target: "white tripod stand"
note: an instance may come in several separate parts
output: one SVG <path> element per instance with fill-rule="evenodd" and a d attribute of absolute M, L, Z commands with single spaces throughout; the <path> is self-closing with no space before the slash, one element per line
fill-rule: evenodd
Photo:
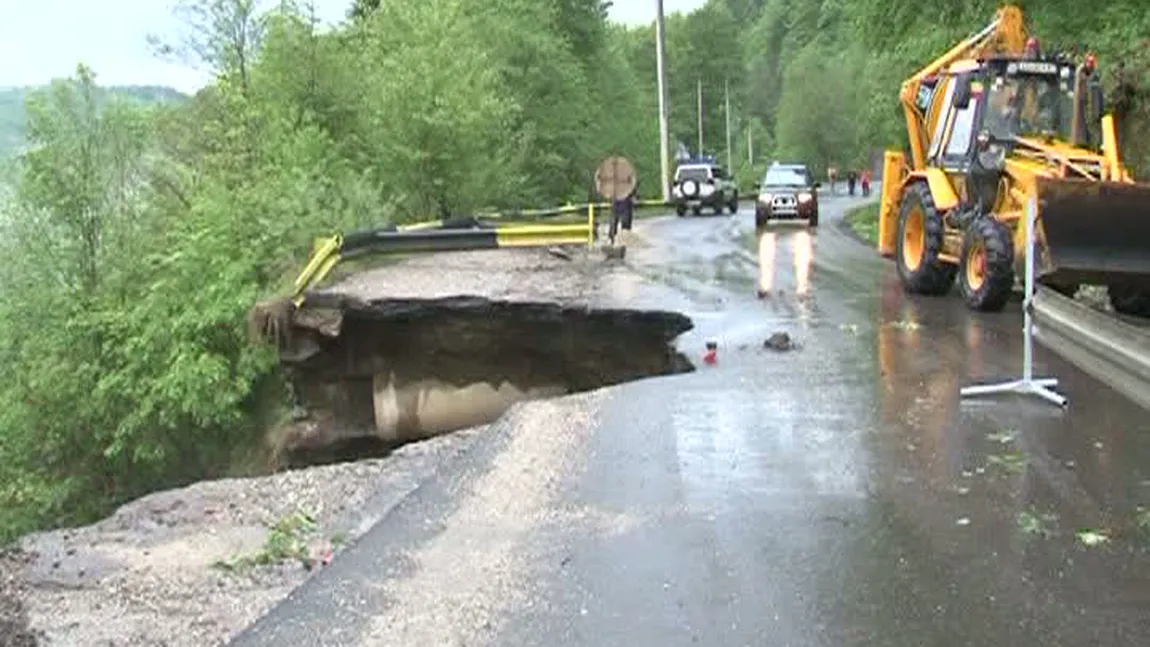
<path fill-rule="evenodd" d="M 1067 398 L 1047 388 L 1057 386 L 1058 380 L 1053 378 L 1033 378 L 1033 334 L 1032 313 L 1035 290 L 1034 281 L 1035 247 L 1036 199 L 1032 197 L 1027 208 L 1027 243 L 1025 269 L 1025 296 L 1023 304 L 1024 320 L 1024 340 L 1023 373 L 1020 379 L 1002 383 L 963 387 L 960 391 L 960 397 L 1008 393 L 1036 395 L 1061 407 L 1067 406 L 1068 402 Z"/>

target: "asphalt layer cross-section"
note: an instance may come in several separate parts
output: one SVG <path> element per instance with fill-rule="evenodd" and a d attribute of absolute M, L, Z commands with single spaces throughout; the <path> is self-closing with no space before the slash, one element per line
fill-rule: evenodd
<path fill-rule="evenodd" d="M 734 215 L 641 220 L 624 266 L 602 284 L 605 302 L 683 310 L 697 325 L 679 343 L 697 362 L 708 338 L 719 342 L 718 363 L 689 373 L 518 407 L 467 453 L 402 502 L 381 523 L 235 641 L 234 645 L 613 645 L 968 646 L 1150 645 L 1150 512 L 1150 441 L 1150 416 L 1111 389 L 1038 347 L 1035 371 L 1058 378 L 1071 403 L 1066 411 L 1018 396 L 960 402 L 959 388 L 972 382 L 1013 378 L 1021 367 L 1021 316 L 1017 302 L 998 314 L 971 314 L 958 298 L 911 298 L 902 293 L 892 267 L 841 227 L 842 212 L 857 199 L 825 197 L 819 230 L 780 223 L 756 238 L 749 209 Z M 782 352 L 762 348 L 763 339 L 780 330 L 792 336 L 799 348 Z"/>

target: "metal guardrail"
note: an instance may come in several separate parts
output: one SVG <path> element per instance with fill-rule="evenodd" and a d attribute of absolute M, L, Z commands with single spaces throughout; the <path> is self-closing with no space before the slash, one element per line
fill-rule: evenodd
<path fill-rule="evenodd" d="M 475 217 L 483 219 L 504 220 L 514 220 L 524 218 L 538 218 L 543 219 L 575 214 L 586 214 L 590 206 L 597 210 L 609 210 L 613 205 L 609 202 L 602 201 L 593 203 L 570 204 L 548 209 L 512 209 L 501 211 L 489 211 L 477 213 Z M 637 200 L 634 206 L 639 209 L 669 209 L 674 207 L 674 201 L 652 200 Z M 739 190 L 739 203 L 757 201 L 758 190 L 745 191 Z"/>
<path fill-rule="evenodd" d="M 1091 375 L 1119 391 L 1146 409 L 1150 409 L 1150 327 L 1137 326 L 1099 311 L 1047 288 L 1039 287 L 1034 302 L 1035 336 L 1041 343 Z"/>

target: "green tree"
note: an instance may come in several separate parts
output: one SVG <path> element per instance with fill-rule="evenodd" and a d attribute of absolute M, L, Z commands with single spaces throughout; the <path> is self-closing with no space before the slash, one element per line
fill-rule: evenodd
<path fill-rule="evenodd" d="M 118 282 L 131 262 L 133 231 L 141 217 L 135 197 L 142 187 L 149 130 L 141 108 L 107 94 L 96 85 L 93 71 L 81 65 L 74 79 L 56 82 L 48 89 L 30 94 L 28 101 L 28 151 L 22 156 L 17 188 L 18 205 L 4 231 L 11 259 L 4 269 L 4 295 L 0 324 L 13 377 L 0 389 L 0 429 L 6 430 L 0 458 L 0 500 L 13 518 L 0 518 L 0 536 L 33 523 L 43 514 L 72 520 L 91 510 L 86 492 L 106 492 L 112 485 L 98 438 L 105 432 L 98 392 L 108 342 L 94 314 L 105 299 L 116 300 Z"/>
<path fill-rule="evenodd" d="M 811 165 L 816 173 L 820 173 L 831 164 L 838 164 L 840 168 L 858 165 L 859 155 L 855 135 L 856 120 L 849 110 L 850 98 L 842 95 L 850 80 L 849 73 L 818 46 L 812 45 L 799 52 L 784 73 L 783 93 L 778 110 L 776 129 L 778 154 L 784 157 L 801 160 Z"/>
<path fill-rule="evenodd" d="M 17 194 L 24 205 L 35 214 L 44 238 L 53 241 L 58 249 L 65 250 L 63 266 L 57 268 L 66 284 L 84 295 L 93 295 L 100 286 L 105 258 L 105 243 L 109 236 L 121 235 L 134 224 L 128 193 L 138 184 L 145 126 L 138 112 L 121 100 L 107 101 L 104 91 L 96 85 L 93 71 L 80 65 L 75 82 L 56 82 L 45 92 L 32 94 L 29 99 L 28 132 L 29 150 L 22 155 L 23 168 Z"/>

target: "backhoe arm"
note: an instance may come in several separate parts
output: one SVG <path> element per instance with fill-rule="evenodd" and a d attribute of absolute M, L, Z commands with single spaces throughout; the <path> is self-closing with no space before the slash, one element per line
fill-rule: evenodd
<path fill-rule="evenodd" d="M 959 60 L 978 57 L 997 52 L 1020 55 L 1024 52 L 1028 35 L 1026 31 L 1021 10 L 1017 6 L 1008 5 L 998 10 L 995 19 L 983 29 L 957 45 L 921 69 L 903 83 L 900 92 L 900 100 L 904 109 L 911 153 L 912 170 L 922 170 L 925 166 L 929 130 L 926 115 L 918 107 L 917 100 L 924 81 L 935 76 Z"/>

